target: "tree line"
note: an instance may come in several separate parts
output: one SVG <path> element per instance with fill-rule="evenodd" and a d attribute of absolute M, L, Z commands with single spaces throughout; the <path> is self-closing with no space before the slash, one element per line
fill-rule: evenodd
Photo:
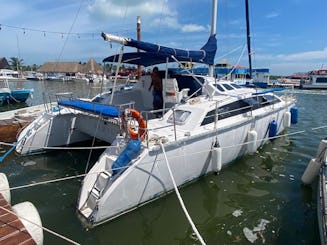
<path fill-rule="evenodd" d="M 24 60 L 16 57 L 10 57 L 9 63 L 12 70 L 21 71 L 28 71 L 33 70 L 31 71 L 36 71 L 40 66 L 35 64 L 31 65 L 24 65 Z"/>

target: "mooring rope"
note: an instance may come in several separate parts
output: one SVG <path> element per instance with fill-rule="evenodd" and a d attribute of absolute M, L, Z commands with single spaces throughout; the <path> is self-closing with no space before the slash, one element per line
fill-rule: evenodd
<path fill-rule="evenodd" d="M 93 172 L 91 173 L 85 173 L 77 175 L 69 176 L 64 177 L 45 181 L 34 183 L 24 185 L 15 187 L 12 187 L 8 189 L 0 189 L 0 191 L 15 190 L 40 185 L 52 183 L 69 180 L 83 177 L 87 175 L 88 174 L 98 174 L 102 172 Z M 287 134 L 276 136 L 272 138 L 275 139 L 292 135 L 302 134 L 302 133 L 306 132 L 305 130 L 301 130 L 301 131 L 294 132 Z M 248 142 L 229 146 L 221 147 L 223 149 L 231 148 L 232 147 L 245 145 L 254 141 L 250 141 Z M 213 150 L 211 149 L 203 151 L 196 151 L 188 154 L 190 155 L 194 155 L 209 152 Z M 111 170 L 123 170 L 130 167 L 134 167 L 132 166 L 124 166 L 122 167 L 118 167 Z M 150 164 L 152 164 L 152 162 L 145 162 L 143 163 L 138 165 L 137 168 Z M 89 149 L 91 148 L 89 147 L 72 147 L 68 149 Z M 115 146 L 103 146 L 99 147 L 93 147 L 98 149 L 102 148 L 117 147 Z M 322 126 L 318 128 L 314 128 L 311 130 L 316 130 L 327 127 L 327 124 L 326 126 Z M 177 156 L 173 156 L 169 158 L 172 159 L 179 157 Z M 261 141 L 264 139 L 259 139 L 256 141 Z M 162 145 L 161 141 L 159 145 Z M 54 150 L 57 147 L 53 147 Z M 269 139 L 273 139 L 271 138 L 266 138 Z M 64 149 L 67 149 L 65 146 Z M 157 161 L 161 161 L 160 159 Z M 63 148 L 58 147 L 61 149 Z"/>
<path fill-rule="evenodd" d="M 166 161 L 165 161 L 171 178 L 176 194 L 179 200 L 181 206 L 192 228 L 202 245 L 204 245 L 206 244 L 202 237 L 198 231 L 187 210 L 184 203 L 182 198 L 180 194 L 176 184 L 170 167 L 169 162 L 167 158 L 165 150 L 163 145 L 161 141 L 160 144 L 161 147 Z"/>
<path fill-rule="evenodd" d="M 80 175 L 76 175 L 64 177 L 50 180 L 38 182 L 28 184 L 14 187 L 11 187 L 7 189 L 0 189 L 0 192 L 4 191 L 13 190 L 22 189 L 24 188 L 36 186 L 46 184 L 58 182 L 74 179 L 86 176 L 88 174 L 78 174 Z M 99 173 L 95 173 L 93 174 L 97 174 Z"/>
<path fill-rule="evenodd" d="M 62 146 L 58 147 L 34 146 L 30 146 L 27 148 L 31 149 L 35 148 L 47 150 L 79 150 L 98 149 L 106 149 L 112 147 L 116 147 L 114 146 L 100 146 L 72 147 Z M 300 130 L 295 132 L 279 135 L 273 137 L 267 138 L 266 137 L 267 140 L 271 139 L 275 139 L 289 136 L 293 135 L 300 134 L 307 132 L 309 130 Z M 227 148 L 229 148 L 237 146 L 248 145 L 246 144 L 251 143 L 254 141 L 249 141 L 247 142 L 238 144 L 222 147 L 221 146 L 222 149 Z M 313 131 L 325 128 L 327 128 L 327 125 L 323 126 L 321 126 L 309 129 Z M 8 146 L 12 146 L 16 144 L 14 143 L 12 143 L 0 142 L 0 145 Z M 257 139 L 256 141 L 258 142 L 263 140 L 265 139 Z M 194 152 L 197 153 L 199 152 Z"/>
<path fill-rule="evenodd" d="M 95 133 L 92 140 L 92 145 L 91 147 L 94 147 L 95 142 L 97 133 L 98 131 L 100 121 L 101 117 L 101 113 L 100 116 L 98 118 L 96 128 Z M 85 169 L 85 171 L 83 172 L 87 173 L 89 165 L 90 162 L 93 149 L 94 148 L 91 148 L 89 152 L 87 163 Z"/>
<path fill-rule="evenodd" d="M 18 215 L 16 213 L 1 206 L 0 205 L 0 209 L 1 209 L 7 212 L 16 216 L 20 219 L 24 220 L 38 227 L 47 232 L 56 236 L 73 244 L 79 245 L 81 243 L 78 243 L 62 235 L 47 228 L 43 226 L 41 226 L 26 218 Z"/>
<path fill-rule="evenodd" d="M 189 215 L 182 199 L 179 192 L 173 176 L 170 167 L 166 153 L 163 145 L 161 141 L 159 143 L 162 149 L 167 167 L 175 189 L 176 194 L 179 200 L 185 214 L 193 230 L 202 244 L 206 244 L 197 230 L 190 216 Z M 31 187 L 46 184 L 70 180 L 83 177 L 87 175 L 87 174 L 79 174 L 80 175 L 68 176 L 61 178 L 44 181 L 15 187 L 12 187 L 8 189 L 4 189 L 0 190 L 0 191 L 14 190 Z M 40 227 L 43 229 L 74 244 L 79 244 L 67 238 L 44 227 Z M 274 139 L 292 135 L 301 134 L 306 132 L 306 130 L 299 130 L 301 131 L 294 132 L 273 137 Z M 245 143 L 224 147 L 221 148 L 227 148 L 244 145 L 250 143 L 248 142 Z M 327 125 L 318 127 L 312 128 L 310 130 L 318 130 L 327 127 Z M 85 147 L 73 147 L 69 149 L 85 149 Z M 197 154 L 202 153 L 208 151 L 199 151 L 190 154 Z M 127 166 L 123 167 L 117 168 L 122 170 L 129 167 L 134 167 L 132 166 Z M 108 146 L 103 146 L 101 147 L 92 147 L 93 148 L 108 148 Z M 88 174 L 99 174 L 101 172 L 93 172 Z M 149 162 L 148 163 L 144 163 L 141 165 L 151 164 L 153 163 Z M 64 149 L 68 149 L 65 146 Z M 262 139 L 256 140 L 261 141 Z M 56 146 L 52 148 L 57 148 Z M 138 169 L 140 166 L 138 164 Z M 5 209 L 1 207 L 4 211 Z M 89 149 L 90 147 L 86 147 Z M 174 157 L 170 158 L 173 159 Z M 6 211 L 11 212 L 7 210 L 6 210 Z"/>
<path fill-rule="evenodd" d="M 87 175 L 87 172 L 82 174 L 72 176 L 68 176 L 61 178 L 46 181 L 35 183 L 33 183 L 21 186 L 14 187 L 7 189 L 0 189 L 0 191 L 13 190 L 29 187 L 45 184 L 63 181 L 78 178 L 83 177 Z M 59 150 L 66 149 L 72 150 L 91 149 L 101 149 L 113 147 L 117 147 L 115 146 L 100 146 L 96 147 L 44 147 L 44 149 L 61 149 Z M 298 131 L 269 138 L 267 138 L 267 140 L 280 138 L 293 135 L 302 134 L 308 131 L 304 130 L 301 130 L 299 131 Z M 221 146 L 221 149 L 226 149 L 238 146 L 242 146 L 253 142 L 255 141 L 250 141 L 244 143 L 227 146 Z M 209 152 L 213 150 L 211 149 L 203 151 L 196 151 L 188 154 L 193 155 Z M 312 131 L 318 130 L 327 127 L 327 125 L 318 127 L 314 128 L 311 128 Z M 125 166 L 123 167 L 115 168 L 115 170 L 121 170 L 134 166 Z M 138 167 L 149 164 L 152 164 L 152 162 L 145 162 L 143 163 L 138 165 Z M 179 157 L 177 156 L 173 156 L 169 158 L 172 159 Z M 102 172 L 100 172 L 92 172 L 92 174 L 98 174 Z M 257 142 L 264 140 L 262 139 L 258 139 Z M 159 144 L 162 145 L 161 141 Z M 1 145 L 3 143 L 1 142 L 0 142 Z"/>

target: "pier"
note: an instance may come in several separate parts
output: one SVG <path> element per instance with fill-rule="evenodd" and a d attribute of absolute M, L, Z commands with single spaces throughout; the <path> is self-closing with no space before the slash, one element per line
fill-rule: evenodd
<path fill-rule="evenodd" d="M 0 194 L 0 244 L 17 244 L 32 245 L 37 244 L 29 233 L 17 215 L 15 215 L 10 205 L 5 199 L 1 193 Z"/>

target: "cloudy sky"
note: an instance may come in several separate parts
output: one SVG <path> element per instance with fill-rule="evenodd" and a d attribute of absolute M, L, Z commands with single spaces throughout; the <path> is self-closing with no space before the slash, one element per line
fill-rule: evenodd
<path fill-rule="evenodd" d="M 119 35 L 136 38 L 136 21 L 137 15 L 141 17 L 142 40 L 152 42 L 163 45 L 194 50 L 203 46 L 210 34 L 211 12 L 212 0 L 68 0 L 35 0 L 31 1 L 19 0 L 0 0 L 1 11 L 0 18 L 0 57 L 20 57 L 26 66 L 34 64 L 40 65 L 47 61 L 80 61 L 85 62 L 92 57 L 101 62 L 103 58 L 118 52 L 120 47 L 116 44 L 111 45 L 103 41 L 100 35 L 102 31 Z M 269 68 L 271 74 L 282 75 L 308 71 L 314 69 L 327 68 L 327 33 L 325 13 L 327 8 L 327 0 L 276 0 L 272 1 L 264 0 L 249 0 L 250 10 L 251 39 L 253 58 L 253 66 L 257 68 Z M 216 56 L 216 62 L 224 60 L 233 65 L 237 64 L 247 66 L 247 58 L 244 49 L 246 44 L 245 15 L 244 0 L 218 0 L 218 17 L 217 30 L 218 48 Z"/>

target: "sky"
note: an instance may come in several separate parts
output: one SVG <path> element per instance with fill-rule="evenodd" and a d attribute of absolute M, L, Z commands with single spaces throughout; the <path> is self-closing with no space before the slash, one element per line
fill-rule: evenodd
<path fill-rule="evenodd" d="M 211 30 L 212 0 L 55 0 L 0 0 L 1 11 L 0 18 L 0 57 L 6 57 L 8 61 L 12 57 L 18 57 L 23 60 L 24 65 L 40 65 L 48 61 L 77 61 L 86 62 L 91 58 L 95 58 L 100 63 L 105 57 L 119 53 L 120 45 L 107 43 L 101 38 L 101 31 L 136 39 L 136 18 L 140 15 L 141 23 L 141 37 L 143 41 L 151 42 L 162 45 L 193 50 L 200 49 L 208 39 Z M 253 68 L 270 68 L 270 75 L 288 75 L 322 68 L 327 69 L 327 21 L 326 14 L 327 0 L 249 0 L 251 45 Z M 248 66 L 246 43 L 245 0 L 218 0 L 217 26 L 216 30 L 218 45 L 215 62 L 225 61 L 232 65 L 239 65 Z M 132 51 L 125 47 L 124 51 Z"/>

